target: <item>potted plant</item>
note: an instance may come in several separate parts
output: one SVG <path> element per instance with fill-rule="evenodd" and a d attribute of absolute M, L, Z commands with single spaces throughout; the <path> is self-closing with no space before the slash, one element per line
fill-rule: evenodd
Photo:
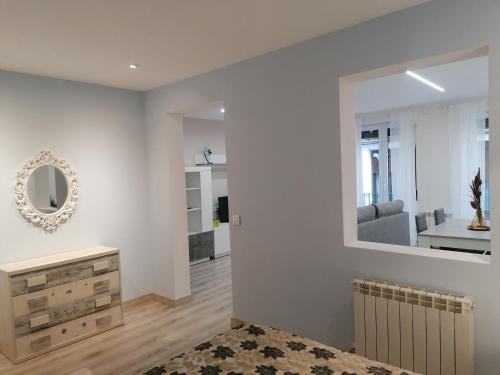
<path fill-rule="evenodd" d="M 489 230 L 489 226 L 487 224 L 484 218 L 482 209 L 481 205 L 482 187 L 482 182 L 480 173 L 480 169 L 479 167 L 477 173 L 472 182 L 470 186 L 471 192 L 472 193 L 471 197 L 472 199 L 470 203 L 472 208 L 475 210 L 475 215 L 473 220 L 468 228 L 472 230 Z"/>

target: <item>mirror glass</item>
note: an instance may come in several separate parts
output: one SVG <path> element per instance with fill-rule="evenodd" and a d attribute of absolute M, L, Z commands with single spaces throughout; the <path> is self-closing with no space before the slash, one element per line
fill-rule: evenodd
<path fill-rule="evenodd" d="M 27 186 L 28 197 L 34 208 L 38 211 L 45 214 L 50 214 L 55 213 L 63 207 L 66 201 L 68 194 L 68 186 L 67 181 L 62 171 L 58 168 L 52 165 L 42 165 L 33 171 L 33 172 L 29 178 Z"/>

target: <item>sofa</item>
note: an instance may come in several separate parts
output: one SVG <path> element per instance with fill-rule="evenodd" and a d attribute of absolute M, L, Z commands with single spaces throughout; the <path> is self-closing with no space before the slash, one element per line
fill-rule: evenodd
<path fill-rule="evenodd" d="M 395 201 L 370 205 L 357 208 L 358 240 L 372 242 L 410 246 L 410 237 L 409 216 L 408 212 L 403 211 L 404 206 L 404 202 L 400 200 Z"/>

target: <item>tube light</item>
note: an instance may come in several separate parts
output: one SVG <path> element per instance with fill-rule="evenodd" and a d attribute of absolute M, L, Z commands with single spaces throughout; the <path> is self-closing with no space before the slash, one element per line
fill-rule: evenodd
<path fill-rule="evenodd" d="M 407 73 L 406 74 L 419 81 L 433 88 L 438 91 L 443 92 L 445 92 L 445 89 L 434 83 L 428 80 L 414 72 L 409 70 L 405 72 Z"/>

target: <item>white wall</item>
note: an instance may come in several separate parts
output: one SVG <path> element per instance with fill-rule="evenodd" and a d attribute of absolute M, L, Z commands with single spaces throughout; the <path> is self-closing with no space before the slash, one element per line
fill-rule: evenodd
<path fill-rule="evenodd" d="M 242 227 L 231 227 L 231 237 L 234 313 L 240 319 L 259 322 L 287 329 L 348 350 L 353 342 L 351 281 L 357 277 L 375 278 L 470 294 L 476 303 L 476 374 L 496 374 L 500 366 L 500 325 L 496 324 L 500 311 L 500 261 L 495 249 L 500 241 L 500 232 L 493 230 L 493 253 L 491 266 L 419 256 L 345 247 L 343 241 L 339 107 L 339 78 L 346 75 L 449 52 L 490 45 L 490 109 L 492 144 L 500 144 L 495 124 L 500 116 L 500 29 L 498 0 L 435 0 L 425 4 L 259 57 L 151 91 L 146 94 L 146 103 L 150 167 L 157 172 L 150 182 L 163 182 L 169 179 L 160 161 L 172 156 L 166 149 L 170 136 L 176 137 L 176 124 L 165 114 L 169 112 L 187 112 L 209 102 L 222 100 L 226 109 L 225 118 L 231 210 L 242 215 Z M 181 210 L 168 212 L 169 204 L 176 197 L 170 196 L 156 199 L 155 209 L 173 217 L 181 215 Z M 158 237 L 161 245 L 175 260 L 183 255 L 179 249 L 163 246 L 167 241 Z M 493 168 L 493 185 L 500 184 L 500 170 Z M 500 149 L 492 150 L 492 164 L 500 162 Z M 492 203 L 493 211 L 500 212 L 500 202 L 494 195 Z M 154 231 L 160 235 L 162 228 L 153 221 Z M 173 164 L 181 163 L 170 158 Z"/>
<path fill-rule="evenodd" d="M 147 171 L 142 97 L 141 93 L 0 71 L 0 190 L 0 263 L 9 262 L 102 244 L 121 248 L 124 299 L 128 299 L 151 291 L 152 281 L 150 276 L 152 265 L 149 255 L 148 214 Z M 27 222 L 18 212 L 13 195 L 17 173 L 24 164 L 42 150 L 49 150 L 69 162 L 78 175 L 81 189 L 79 206 L 74 216 L 54 233 L 47 233 Z"/>
<path fill-rule="evenodd" d="M 224 122 L 202 119 L 184 117 L 183 121 L 184 139 L 184 160 L 186 166 L 195 166 L 195 154 L 200 154 L 205 146 L 209 147 L 215 154 L 226 154 Z M 212 168 L 212 194 L 214 207 L 218 206 L 218 196 L 228 196 L 227 179 L 227 171 L 224 169 Z"/>
<path fill-rule="evenodd" d="M 211 120 L 183 117 L 184 149 L 185 166 L 195 166 L 195 154 L 200 154 L 205 146 L 207 146 L 216 154 L 226 154 L 224 122 Z"/>

